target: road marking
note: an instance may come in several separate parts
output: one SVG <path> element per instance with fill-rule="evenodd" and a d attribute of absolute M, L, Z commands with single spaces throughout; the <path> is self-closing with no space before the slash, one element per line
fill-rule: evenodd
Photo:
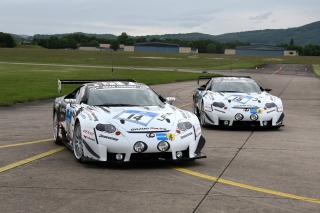
<path fill-rule="evenodd" d="M 191 175 L 205 179 L 215 181 L 229 185 L 241 188 L 247 189 L 264 193 L 288 198 L 305 201 L 320 204 L 320 200 L 318 199 L 310 198 L 281 192 L 252 186 L 236 182 L 231 181 L 224 179 L 218 178 L 213 176 L 207 175 L 179 167 L 170 167 L 173 169 L 177 171 Z"/>
<path fill-rule="evenodd" d="M 285 65 L 281 67 L 276 71 L 270 75 L 267 75 L 259 79 L 256 80 L 259 81 L 266 78 L 270 76 L 272 76 L 281 71 L 286 65 L 285 63 Z"/>
<path fill-rule="evenodd" d="M 192 104 L 194 102 L 190 102 L 190 103 L 185 104 L 178 107 L 178 108 L 182 108 Z"/>
<path fill-rule="evenodd" d="M 54 139 L 50 138 L 52 139 L 36 140 L 38 141 L 25 142 L 14 144 L 0 146 L 0 150 L 2 148 L 7 148 L 11 147 L 20 146 L 32 144 L 51 141 Z"/>
<path fill-rule="evenodd" d="M 0 173 L 11 169 L 28 163 L 36 160 L 53 154 L 61 151 L 66 149 L 66 147 L 62 146 L 58 148 L 57 148 L 41 154 L 25 159 L 8 165 L 0 168 Z"/>

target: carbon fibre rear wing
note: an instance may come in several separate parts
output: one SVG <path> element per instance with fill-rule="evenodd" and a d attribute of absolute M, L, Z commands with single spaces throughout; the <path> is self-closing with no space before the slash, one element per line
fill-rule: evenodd
<path fill-rule="evenodd" d="M 209 79 L 221 77 L 233 77 L 248 78 L 252 78 L 249 76 L 198 76 L 198 81 L 197 81 L 199 85 L 199 80 L 202 79 Z"/>
<path fill-rule="evenodd" d="M 64 84 L 81 84 L 90 83 L 99 82 L 116 81 L 121 81 L 136 82 L 136 80 L 132 79 L 113 79 L 101 80 L 103 79 L 95 80 L 62 80 L 58 79 L 58 92 L 61 92 L 61 87 L 62 89 L 61 85 Z"/>

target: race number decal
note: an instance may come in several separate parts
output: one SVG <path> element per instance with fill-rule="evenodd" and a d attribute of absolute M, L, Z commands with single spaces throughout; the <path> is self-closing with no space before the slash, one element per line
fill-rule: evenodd
<path fill-rule="evenodd" d="M 234 95 L 229 96 L 224 99 L 229 100 L 243 104 L 245 104 L 252 99 L 254 98 L 252 96 L 248 96 L 244 95 L 232 94 Z"/>
<path fill-rule="evenodd" d="M 138 124 L 145 126 L 146 126 L 159 114 L 155 113 L 142 111 L 134 110 L 126 110 L 115 116 L 112 118 L 115 119 L 124 120 L 130 122 Z"/>

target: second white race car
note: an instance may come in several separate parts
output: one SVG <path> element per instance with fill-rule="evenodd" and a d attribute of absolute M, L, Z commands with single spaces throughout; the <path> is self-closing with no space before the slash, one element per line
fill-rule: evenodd
<path fill-rule="evenodd" d="M 193 111 L 198 116 L 202 126 L 214 125 L 217 126 L 239 126 L 262 127 L 278 128 L 284 126 L 283 123 L 284 116 L 282 100 L 280 98 L 270 94 L 271 89 L 265 89 L 261 87 L 250 77 L 217 77 L 199 76 L 198 82 L 199 84 L 199 79 L 209 79 L 205 85 L 203 85 L 195 90 L 193 96 Z"/>

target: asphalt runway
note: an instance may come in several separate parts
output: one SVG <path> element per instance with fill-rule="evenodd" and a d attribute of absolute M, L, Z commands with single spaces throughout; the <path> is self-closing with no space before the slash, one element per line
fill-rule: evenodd
<path fill-rule="evenodd" d="M 18 105 L 0 108 L 0 213 L 31 212 L 162 212 L 170 213 L 191 212 L 203 213 L 218 212 L 320 212 L 320 148 L 319 144 L 320 128 L 320 79 L 316 77 L 309 66 L 306 70 L 306 65 L 280 65 L 255 68 L 250 70 L 210 71 L 198 75 L 210 75 L 210 73 L 219 73 L 227 75 L 250 76 L 262 86 L 272 88 L 271 94 L 278 96 L 283 100 L 285 114 L 284 127 L 277 130 L 260 130 L 248 129 L 234 130 L 211 128 L 203 128 L 203 134 L 206 139 L 206 144 L 203 150 L 207 158 L 185 163 L 173 164 L 136 164 L 113 166 L 100 163 L 81 164 L 76 161 L 71 151 L 54 143 L 52 137 L 52 110 L 53 100 Z M 174 105 L 191 111 L 192 96 L 193 90 L 206 81 L 202 80 L 198 86 L 197 81 L 191 81 L 151 86 L 161 95 L 177 97 Z"/>

